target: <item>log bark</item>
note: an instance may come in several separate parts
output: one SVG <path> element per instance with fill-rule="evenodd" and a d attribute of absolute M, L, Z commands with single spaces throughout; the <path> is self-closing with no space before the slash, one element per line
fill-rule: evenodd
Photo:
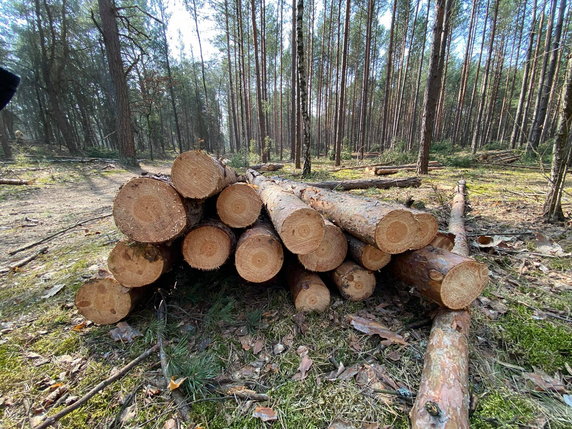
<path fill-rule="evenodd" d="M 14 179 L 0 178 L 0 185 L 29 185 L 30 183 L 30 181 L 18 179 Z"/>
<path fill-rule="evenodd" d="M 227 261 L 233 250 L 236 242 L 235 235 L 231 229 L 218 220 L 211 219 L 206 220 L 195 226 L 186 234 L 182 244 L 182 253 L 185 260 L 191 267 L 202 270 L 214 270 L 220 267 Z"/>
<path fill-rule="evenodd" d="M 261 283 L 269 280 L 276 276 L 282 267 L 284 260 L 284 254 L 282 245 L 279 238 L 274 231 L 271 225 L 265 222 L 258 222 L 252 227 L 244 232 L 240 237 L 236 246 L 235 259 L 235 266 L 239 275 L 246 280 L 255 283 Z"/>
<path fill-rule="evenodd" d="M 325 230 L 323 217 L 315 210 L 311 208 L 296 196 L 284 189 L 272 180 L 266 178 L 253 170 L 247 170 L 247 180 L 255 186 L 267 210 L 275 229 L 282 240 L 286 248 L 295 254 L 306 254 L 315 251 L 323 240 Z"/>
<path fill-rule="evenodd" d="M 376 284 L 376 280 L 373 273 L 352 261 L 348 260 L 338 267 L 332 274 L 332 279 L 342 296 L 346 299 L 352 301 L 362 301 L 370 297 L 374 292 Z"/>
<path fill-rule="evenodd" d="M 375 173 L 376 170 L 409 170 L 416 168 L 416 164 L 409 164 L 393 165 L 386 163 L 384 164 L 373 164 L 369 166 L 366 166 L 366 172 L 371 173 Z M 437 161 L 429 161 L 428 166 L 431 167 L 441 167 L 441 164 Z"/>
<path fill-rule="evenodd" d="M 425 361 L 420 384 L 415 402 L 410 413 L 411 426 L 415 429 L 435 428 L 446 429 L 469 429 L 469 388 L 468 384 L 469 354 L 468 339 L 470 327 L 470 314 L 468 310 L 453 311 L 443 309 L 435 316 L 425 356 Z M 454 234 L 454 241 L 453 252 L 465 256 L 469 255 L 463 218 L 465 202 L 465 181 L 459 181 L 452 206 L 448 232 Z"/>
<path fill-rule="evenodd" d="M 288 270 L 287 281 L 293 297 L 295 307 L 297 311 L 308 312 L 315 311 L 320 312 L 324 311 L 329 307 L 330 301 L 330 291 L 318 275 L 307 271 L 298 264 L 292 264 Z"/>
<path fill-rule="evenodd" d="M 198 199 L 204 199 L 212 196 L 220 192 L 227 186 L 237 181 L 237 176 L 233 169 L 225 165 L 219 160 L 200 150 L 192 150 L 180 154 L 175 160 L 172 167 L 171 172 L 173 184 L 179 193 L 187 198 Z"/>
<path fill-rule="evenodd" d="M 396 174 L 403 171 L 415 171 L 416 169 L 415 167 L 397 168 L 378 167 L 368 172 L 372 173 L 376 175 L 389 175 Z M 443 169 L 444 167 L 439 166 L 436 166 L 432 167 L 428 167 L 428 171 Z"/>
<path fill-rule="evenodd" d="M 380 179 L 376 178 L 372 179 L 359 179 L 351 180 L 333 181 L 311 182 L 308 185 L 326 189 L 339 190 L 366 189 L 370 188 L 387 189 L 394 187 L 406 188 L 407 187 L 419 187 L 421 184 L 421 177 L 408 177 L 410 178 L 388 179 Z"/>
<path fill-rule="evenodd" d="M 151 284 L 157 280 L 163 274 L 170 270 L 173 264 L 173 257 L 170 247 L 157 245 L 146 243 L 142 243 L 126 240 L 122 240 L 116 244 L 110 253 L 108 259 L 108 268 L 116 280 L 126 287 L 139 287 Z"/>
<path fill-rule="evenodd" d="M 250 166 L 249 168 L 255 170 L 263 172 L 276 171 L 281 170 L 284 166 L 284 164 L 274 163 L 266 163 L 264 164 L 258 164 Z"/>
<path fill-rule="evenodd" d="M 115 198 L 113 206 L 113 215 L 117 228 L 132 240 L 145 243 L 160 243 L 172 240 L 185 233 L 188 228 L 198 222 L 202 216 L 203 206 L 201 201 L 184 200 L 174 188 L 166 181 L 153 178 L 134 178 L 122 186 Z"/>
<path fill-rule="evenodd" d="M 354 236 L 369 244 L 373 245 L 386 253 L 397 254 L 412 248 L 419 230 L 419 224 L 411 212 L 402 206 L 385 203 L 374 199 L 364 198 L 338 192 L 321 189 L 296 182 L 276 179 L 278 183 L 286 189 L 291 190 L 297 196 L 337 225 Z"/>
<path fill-rule="evenodd" d="M 346 258 L 348 247 L 347 241 L 341 229 L 328 220 L 325 220 L 325 230 L 324 237 L 318 248 L 314 251 L 308 254 L 302 255 L 298 255 L 298 260 L 307 270 L 317 272 L 325 272 L 334 270 L 343 263 Z"/>
<path fill-rule="evenodd" d="M 262 207 L 262 202 L 257 192 L 251 185 L 244 183 L 235 183 L 225 188 L 218 196 L 216 204 L 217 214 L 223 223 L 233 228 L 244 228 L 254 224 L 259 217 Z"/>
<path fill-rule="evenodd" d="M 348 244 L 348 254 L 358 264 L 371 271 L 376 271 L 386 266 L 391 260 L 391 255 L 380 250 L 375 247 L 364 242 L 348 234 L 345 234 Z"/>
<path fill-rule="evenodd" d="M 392 260 L 390 267 L 394 275 L 404 282 L 414 286 L 425 297 L 447 308 L 457 310 L 467 307 L 472 301 L 478 297 L 488 282 L 488 269 L 485 265 L 470 258 L 431 246 L 425 248 L 395 256 Z"/>
<path fill-rule="evenodd" d="M 101 273 L 98 277 L 87 281 L 81 286 L 76 295 L 75 300 L 75 304 L 79 312 L 87 319 L 97 324 L 110 324 L 117 323 L 128 315 L 132 310 L 138 301 L 143 295 L 144 288 L 127 288 L 122 285 L 108 273 Z"/>

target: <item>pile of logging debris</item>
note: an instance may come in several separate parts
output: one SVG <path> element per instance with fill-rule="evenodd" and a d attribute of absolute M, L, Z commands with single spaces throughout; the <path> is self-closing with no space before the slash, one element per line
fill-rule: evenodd
<path fill-rule="evenodd" d="M 438 226 L 434 215 L 400 205 L 321 188 L 304 183 L 277 178 L 268 178 L 253 169 L 247 171 L 244 182 L 240 182 L 235 171 L 202 150 L 182 153 L 174 162 L 170 176 L 156 175 L 133 178 L 121 187 L 114 201 L 113 214 L 116 226 L 127 237 L 115 245 L 108 258 L 108 271 L 82 285 L 76 296 L 76 305 L 81 314 L 99 325 L 115 323 L 127 316 L 148 288 L 182 259 L 191 267 L 200 270 L 215 270 L 231 260 L 240 278 L 253 283 L 265 283 L 283 272 L 298 311 L 324 311 L 331 301 L 328 283 L 336 287 L 344 298 L 351 300 L 366 300 L 384 280 L 373 273 L 387 266 L 387 272 L 418 289 L 420 294 L 445 307 L 453 309 L 465 308 L 480 294 L 488 279 L 487 267 L 468 257 L 452 253 L 439 244 L 443 239 L 436 240 Z"/>
<path fill-rule="evenodd" d="M 476 157 L 480 161 L 489 164 L 502 164 L 500 165 L 510 164 L 519 160 L 520 160 L 520 155 L 513 150 L 493 150 L 491 151 L 486 151 L 481 153 Z"/>

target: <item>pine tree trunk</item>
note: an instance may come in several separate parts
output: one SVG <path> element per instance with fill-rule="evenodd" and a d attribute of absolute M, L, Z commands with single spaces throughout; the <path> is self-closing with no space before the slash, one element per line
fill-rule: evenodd
<path fill-rule="evenodd" d="M 301 106 L 303 122 L 304 148 L 304 165 L 302 175 L 302 177 L 308 177 L 311 173 L 310 133 L 310 119 L 308 111 L 308 89 L 306 79 L 306 75 L 304 53 L 303 24 L 304 3 L 303 0 L 299 0 L 297 6 L 298 10 L 297 15 L 296 27 L 297 35 L 298 80 L 301 97 Z"/>
<path fill-rule="evenodd" d="M 337 116 L 337 124 L 335 136 L 335 165 L 338 166 L 341 164 L 341 152 L 343 144 L 344 135 L 345 113 L 345 97 L 348 49 L 350 34 L 349 27 L 351 4 L 351 0 L 346 0 L 346 7 L 345 16 L 343 49 L 342 58 L 340 93 Z"/>
<path fill-rule="evenodd" d="M 566 73 L 561 95 L 561 102 L 556 135 L 553 147 L 553 155 L 550 182 L 550 188 L 544 206 L 544 217 L 547 221 L 554 222 L 560 221 L 564 219 L 561 203 L 561 198 L 567 172 L 567 167 L 570 163 L 572 156 L 572 144 L 569 140 L 570 129 L 572 122 L 572 56 L 569 56 Z"/>
<path fill-rule="evenodd" d="M 121 54 L 119 35 L 116 19 L 116 8 L 113 4 L 112 0 L 98 0 L 99 10 L 101 20 L 101 24 L 108 62 L 109 70 L 114 85 L 117 109 L 117 128 L 119 152 L 121 160 L 128 165 L 137 165 L 135 149 L 133 129 L 131 119 L 131 113 L 127 82 Z"/>
<path fill-rule="evenodd" d="M 442 70 L 439 66 L 443 64 L 440 58 L 444 16 L 449 13 L 451 0 L 436 0 L 435 21 L 433 29 L 433 42 L 430 61 L 429 74 L 424 99 L 424 109 L 423 118 L 421 126 L 421 139 L 417 164 L 417 174 L 428 174 L 429 149 L 432 141 L 436 107 L 441 84 Z"/>

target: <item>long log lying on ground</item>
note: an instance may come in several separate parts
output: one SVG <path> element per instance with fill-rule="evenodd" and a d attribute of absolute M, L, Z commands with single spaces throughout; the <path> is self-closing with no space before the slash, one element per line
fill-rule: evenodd
<path fill-rule="evenodd" d="M 14 179 L 0 178 L 0 185 L 29 185 L 30 183 L 30 181 L 18 179 Z"/>
<path fill-rule="evenodd" d="M 258 164 L 250 166 L 248 167 L 251 169 L 263 172 L 277 171 L 283 168 L 285 164 L 273 163 L 267 163 L 263 164 Z"/>
<path fill-rule="evenodd" d="M 381 176 L 396 174 L 403 171 L 416 171 L 416 167 L 398 168 L 391 168 L 379 167 L 377 168 L 370 173 L 372 173 L 376 175 L 383 175 Z M 429 166 L 428 171 L 432 171 L 440 169 L 442 169 L 445 167 L 437 166 L 433 166 L 435 167 L 430 167 Z"/>
<path fill-rule="evenodd" d="M 116 280 L 126 287 L 139 287 L 151 284 L 157 280 L 164 273 L 172 269 L 173 255 L 170 247 L 156 245 L 148 243 L 142 243 L 126 240 L 122 240 L 115 245 L 108 257 L 108 267 Z"/>
<path fill-rule="evenodd" d="M 381 165 L 372 165 L 366 168 L 366 172 L 375 174 L 376 170 L 411 170 L 411 169 L 415 170 L 417 164 L 411 164 L 391 165 L 386 163 Z M 439 167 L 442 165 L 437 161 L 429 161 L 429 167 Z"/>
<path fill-rule="evenodd" d="M 223 190 L 217 197 L 216 206 L 217 213 L 222 222 L 233 228 L 245 228 L 255 223 L 259 216 L 262 208 L 262 202 L 257 192 L 251 185 L 244 183 L 234 183 Z"/>
<path fill-rule="evenodd" d="M 419 224 L 411 212 L 404 207 L 399 205 L 384 203 L 380 201 L 313 187 L 300 183 L 276 178 L 277 183 L 291 191 L 310 206 L 318 211 L 337 225 L 349 233 L 387 253 L 394 254 L 401 253 L 411 248 L 415 242 L 419 229 Z"/>
<path fill-rule="evenodd" d="M 325 233 L 322 241 L 318 248 L 309 254 L 302 255 L 298 255 L 299 262 L 308 270 L 316 272 L 325 272 L 333 270 L 343 263 L 346 258 L 348 247 L 347 241 L 341 229 L 328 220 L 325 220 Z"/>
<path fill-rule="evenodd" d="M 390 179 L 380 179 L 376 178 L 372 179 L 362 179 L 333 181 L 311 182 L 308 185 L 326 189 L 341 190 L 364 189 L 372 188 L 387 189 L 394 187 L 406 188 L 407 187 L 419 187 L 421 184 L 421 177 L 408 177 L 410 178 Z"/>
<path fill-rule="evenodd" d="M 326 310 L 330 303 L 330 294 L 329 290 L 317 274 L 307 271 L 302 267 L 296 263 L 292 263 L 288 268 L 287 281 L 292 294 L 296 310 L 306 312 L 316 311 L 320 312 Z"/>
<path fill-rule="evenodd" d="M 280 186 L 272 180 L 266 178 L 254 170 L 248 170 L 246 175 L 249 182 L 255 186 L 265 206 L 275 228 L 287 249 L 296 254 L 307 254 L 317 249 L 324 236 L 324 221 L 321 215 L 297 197 Z"/>
<path fill-rule="evenodd" d="M 441 310 L 434 319 L 427 347 L 424 366 L 418 391 L 415 402 L 410 412 L 412 428 L 417 429 L 433 428 L 448 429 L 469 429 L 469 392 L 468 379 L 469 357 L 468 337 L 470 326 L 470 313 L 466 310 L 455 311 L 447 310 Z M 460 181 L 453 201 L 449 226 L 449 231 L 455 235 L 455 245 L 452 251 L 468 257 L 469 251 L 463 219 L 465 202 L 464 196 L 465 190 L 465 181 Z"/>
<path fill-rule="evenodd" d="M 171 173 L 172 180 L 175 187 L 184 197 L 195 199 L 205 199 L 218 193 L 230 184 L 236 182 L 237 178 L 236 173 L 217 159 L 205 152 L 200 150 L 192 150 L 180 154 L 175 160 L 172 166 Z"/>
<path fill-rule="evenodd" d="M 488 282 L 488 268 L 483 264 L 474 260 L 474 259 L 431 246 L 394 256 L 389 266 L 394 275 L 404 282 L 414 286 L 425 297 L 444 307 L 452 309 L 463 309 L 478 297 Z"/>
<path fill-rule="evenodd" d="M 159 243 L 172 240 L 185 232 L 191 226 L 197 223 L 202 216 L 203 206 L 201 201 L 184 200 L 168 181 L 145 177 L 132 179 L 121 187 L 114 201 L 113 208 L 113 215 L 117 228 L 134 241 L 149 243 Z"/>
<path fill-rule="evenodd" d="M 202 222 L 191 229 L 186 235 L 182 244 L 182 253 L 185 260 L 191 267 L 203 270 L 214 270 L 220 267 L 227 261 L 233 250 L 236 242 L 235 235 L 231 229 L 218 220 L 210 219 Z"/>
<path fill-rule="evenodd" d="M 75 304 L 79 312 L 87 319 L 98 324 L 113 324 L 125 318 L 132 310 L 144 293 L 146 288 L 127 288 L 122 285 L 108 273 L 100 273 L 98 277 L 87 281 L 81 286 L 76 295 L 75 300 Z"/>
<path fill-rule="evenodd" d="M 245 280 L 255 283 L 259 283 L 267 281 L 276 276 L 282 267 L 284 259 L 284 254 L 282 245 L 278 237 L 269 223 L 263 222 L 258 222 L 252 227 L 245 231 L 240 237 L 236 246 L 235 259 L 235 264 L 238 274 Z"/>
<path fill-rule="evenodd" d="M 348 260 L 332 272 L 331 276 L 334 283 L 343 297 L 351 301 L 361 301 L 370 297 L 374 292 L 376 284 L 376 279 L 374 273 L 351 261 Z"/>
<path fill-rule="evenodd" d="M 365 268 L 371 271 L 376 271 L 386 266 L 391 261 L 391 255 L 380 250 L 374 246 L 368 244 L 348 234 L 344 234 L 348 242 L 348 254 L 353 260 Z"/>

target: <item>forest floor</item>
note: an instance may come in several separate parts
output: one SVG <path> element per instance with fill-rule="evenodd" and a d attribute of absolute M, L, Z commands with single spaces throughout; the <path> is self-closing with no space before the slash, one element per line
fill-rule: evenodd
<path fill-rule="evenodd" d="M 243 283 L 230 266 L 213 273 L 199 273 L 182 265 L 162 281 L 169 312 L 165 328 L 157 320 L 154 296 L 125 320 L 142 334 L 131 341 L 114 341 L 109 333 L 116 327 L 87 324 L 74 308 L 74 294 L 82 283 L 106 264 L 107 254 L 121 236 L 108 215 L 118 187 L 140 171 L 128 171 L 109 163 L 62 163 L 19 161 L 14 164 L 0 164 L 0 177 L 35 179 L 31 186 L 0 186 L 0 268 L 48 246 L 47 250 L 22 267 L 0 275 L 0 427 L 8 428 L 30 427 L 63 408 L 157 342 L 158 331 L 163 332 L 172 375 L 186 378 L 180 387 L 190 403 L 192 421 L 202 428 L 407 428 L 411 398 L 379 392 L 384 390 L 416 393 L 430 326 L 425 322 L 433 306 L 379 275 L 377 293 L 365 302 L 351 303 L 333 293 L 331 306 L 324 314 L 297 315 L 286 290 L 280 281 L 264 286 Z M 467 179 L 470 210 L 467 215 L 467 231 L 475 242 L 482 236 L 492 237 L 494 246 L 472 245 L 472 256 L 489 264 L 491 280 L 483 295 L 473 304 L 470 349 L 471 426 L 477 428 L 571 428 L 572 424 L 572 233 L 570 225 L 545 225 L 540 218 L 547 185 L 546 177 L 538 171 L 481 165 L 473 168 L 450 167 L 432 172 L 417 189 L 351 191 L 389 201 L 415 199 L 415 204 L 435 214 L 445 230 L 453 188 L 459 178 Z M 139 427 L 176 428 L 178 417 L 155 354 L 122 379 L 99 393 L 86 404 L 60 420 L 60 428 Z M 408 345 L 383 345 L 378 338 L 362 335 L 348 324 L 348 314 L 375 318 L 406 338 Z M 332 163 L 317 161 L 313 179 L 361 177 L 361 171 L 350 170 L 328 173 Z M 239 399 L 228 392 L 230 387 L 239 385 L 269 396 L 265 402 Z M 12 256 L 8 252 L 88 219 L 95 219 L 73 228 L 40 245 Z M 254 415 L 257 406 L 269 407 L 276 413 L 277 421 L 265 423 Z M 563 200 L 565 213 L 572 214 L 572 184 L 569 179 Z M 170 161 L 142 165 L 143 170 L 168 173 Z M 304 347 L 313 363 L 304 374 L 299 373 Z M 289 164 L 282 175 L 294 173 Z"/>

